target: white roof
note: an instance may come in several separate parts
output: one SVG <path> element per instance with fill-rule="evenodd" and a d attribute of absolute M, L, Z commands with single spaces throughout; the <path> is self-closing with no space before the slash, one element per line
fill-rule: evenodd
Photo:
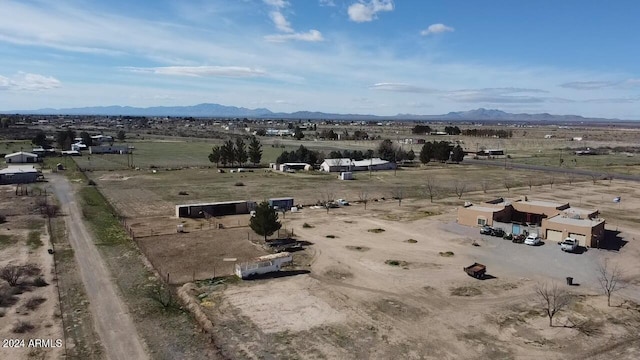
<path fill-rule="evenodd" d="M 347 158 L 338 158 L 334 159 L 325 159 L 324 162 L 325 163 L 330 166 L 348 166 L 352 164 L 352 163 L 351 159 Z"/>
<path fill-rule="evenodd" d="M 389 163 L 389 161 L 378 158 L 374 158 L 370 159 L 366 159 L 357 161 L 353 161 L 353 165 L 358 167 L 363 166 L 377 165 L 381 165 Z"/>
<path fill-rule="evenodd" d="M 525 201 L 519 201 L 514 203 L 518 203 L 536 206 L 551 207 L 556 208 L 564 206 L 568 204 L 569 203 L 559 203 L 547 201 L 533 200 L 529 200 Z"/>
<path fill-rule="evenodd" d="M 570 225 L 586 227 L 592 227 L 597 225 L 605 221 L 605 220 L 601 218 L 593 219 L 577 219 L 561 216 L 563 215 L 559 215 L 548 219 L 547 221 L 554 223 Z"/>
<path fill-rule="evenodd" d="M 17 165 L 13 166 L 9 166 L 8 168 L 2 169 L 0 170 L 0 174 L 5 174 L 26 173 L 37 173 L 38 171 L 34 166 L 30 165 Z"/>
<path fill-rule="evenodd" d="M 470 209 L 478 211 L 487 212 L 496 212 L 500 211 L 504 209 L 504 207 L 492 207 L 482 206 L 473 205 L 466 207 L 466 209 Z"/>
<path fill-rule="evenodd" d="M 5 158 L 14 157 L 14 156 L 23 155 L 30 157 L 38 157 L 38 155 L 36 154 L 20 151 L 22 152 L 17 152 L 5 155 Z"/>

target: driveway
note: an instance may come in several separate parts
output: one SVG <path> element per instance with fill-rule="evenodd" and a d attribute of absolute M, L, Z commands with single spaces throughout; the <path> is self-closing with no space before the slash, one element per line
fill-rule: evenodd
<path fill-rule="evenodd" d="M 55 194 L 60 201 L 62 213 L 66 214 L 65 221 L 68 232 L 69 241 L 74 251 L 74 257 L 90 303 L 90 307 L 96 329 L 104 347 L 108 359 L 148 359 L 144 344 L 139 337 L 132 319 L 129 315 L 127 307 L 120 298 L 115 286 L 112 282 L 110 273 L 97 249 L 92 235 L 85 226 L 80 208 L 71 185 L 67 179 L 57 174 L 51 174 L 48 178 Z"/>

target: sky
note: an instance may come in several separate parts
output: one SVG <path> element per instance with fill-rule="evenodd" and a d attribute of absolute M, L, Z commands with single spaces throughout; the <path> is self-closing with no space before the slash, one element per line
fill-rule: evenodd
<path fill-rule="evenodd" d="M 409 114 L 441 114 L 483 107 L 511 112 L 566 114 L 640 120 L 640 20 L 640 1 L 558 0 L 239 0 L 18 0 L 0 0 L 0 111 L 118 105 L 143 107 L 158 106 L 179 106 L 209 103 L 251 108 L 267 108 L 276 112 L 311 111 L 384 115 Z"/>

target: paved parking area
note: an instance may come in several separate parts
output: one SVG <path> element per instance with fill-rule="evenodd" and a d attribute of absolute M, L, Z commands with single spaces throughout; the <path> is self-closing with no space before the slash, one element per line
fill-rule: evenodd
<path fill-rule="evenodd" d="M 559 281 L 565 281 L 566 277 L 574 277 L 574 283 L 597 288 L 597 269 L 599 261 L 605 256 L 615 256 L 615 252 L 596 249 L 589 249 L 583 253 L 564 253 L 556 242 L 545 242 L 539 246 L 531 246 L 513 243 L 509 240 L 480 234 L 479 229 L 463 226 L 456 223 L 449 223 L 445 225 L 448 231 L 476 240 L 481 245 L 477 247 L 470 246 L 466 254 L 477 262 L 487 265 L 489 274 L 496 277 L 507 276 L 512 276 L 528 278 L 535 278 L 539 276 L 555 278 Z"/>

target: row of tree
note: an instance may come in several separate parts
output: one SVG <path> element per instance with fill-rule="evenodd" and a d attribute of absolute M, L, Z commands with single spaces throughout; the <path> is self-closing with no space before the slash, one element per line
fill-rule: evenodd
<path fill-rule="evenodd" d="M 483 129 L 466 129 L 462 131 L 462 134 L 466 136 L 483 137 L 511 138 L 513 135 L 513 130 Z"/>
<path fill-rule="evenodd" d="M 412 129 L 412 134 L 418 135 L 431 133 L 433 130 L 430 126 L 426 125 L 415 125 Z M 451 135 L 459 135 L 462 133 L 461 129 L 457 126 L 445 126 L 444 131 L 446 134 Z"/>
<path fill-rule="evenodd" d="M 406 151 L 396 144 L 394 144 L 390 139 L 384 139 L 380 144 L 377 149 L 376 154 L 379 158 L 392 162 L 400 162 L 406 160 L 411 161 L 415 159 L 415 154 L 412 150 Z"/>
<path fill-rule="evenodd" d="M 280 154 L 276 160 L 276 163 L 281 164 L 291 162 L 298 162 L 310 164 L 315 164 L 323 160 L 324 156 L 320 152 L 307 149 L 307 148 L 300 144 L 300 147 L 294 151 L 284 151 Z"/>
<path fill-rule="evenodd" d="M 254 136 L 252 137 L 247 150 L 247 146 L 241 137 L 236 138 L 235 142 L 229 138 L 223 145 L 217 145 L 213 147 L 211 152 L 208 157 L 211 162 L 217 165 L 221 164 L 224 166 L 237 164 L 241 165 L 247 163 L 248 160 L 255 165 L 256 164 L 260 163 L 262 156 L 262 147 L 258 139 Z"/>
<path fill-rule="evenodd" d="M 464 157 L 464 151 L 460 145 L 454 146 L 448 142 L 444 141 L 438 142 L 434 141 L 425 143 L 422 148 L 419 156 L 421 163 L 425 164 L 433 160 L 443 162 L 450 161 L 458 163 L 462 161 Z"/>

